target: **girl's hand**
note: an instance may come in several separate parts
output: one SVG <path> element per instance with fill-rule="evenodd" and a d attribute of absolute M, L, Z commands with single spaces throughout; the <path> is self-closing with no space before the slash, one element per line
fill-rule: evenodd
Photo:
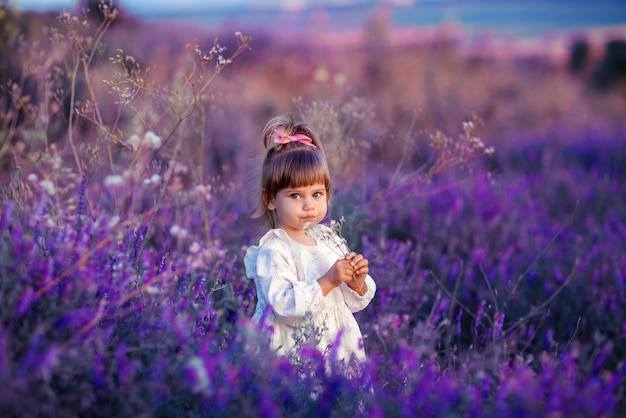
<path fill-rule="evenodd" d="M 364 258 L 362 254 L 358 254 L 351 252 L 345 256 L 345 260 L 349 261 L 350 265 L 352 266 L 354 271 L 352 280 L 348 282 L 348 286 L 357 293 L 362 296 L 367 292 L 367 287 L 365 283 L 365 280 L 369 271 L 368 264 L 369 264 L 368 260 Z"/>
<path fill-rule="evenodd" d="M 318 279 L 318 283 L 322 289 L 323 295 L 326 296 L 329 292 L 343 283 L 352 281 L 354 278 L 355 270 L 349 259 L 338 259 L 323 276 Z"/>

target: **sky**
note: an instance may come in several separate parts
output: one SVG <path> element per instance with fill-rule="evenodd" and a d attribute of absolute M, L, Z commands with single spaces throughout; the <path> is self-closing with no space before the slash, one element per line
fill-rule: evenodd
<path fill-rule="evenodd" d="M 336 4 L 353 3 L 358 2 L 358 0 L 211 0 L 207 1 L 191 0 L 118 0 L 114 2 L 132 11 L 140 11 L 149 8 L 165 11 L 174 9 L 183 10 L 192 10 L 200 4 L 204 7 L 213 6 L 220 8 L 227 6 L 232 7 L 242 6 L 269 7 L 296 8 L 308 5 L 332 3 Z M 11 3 L 22 9 L 43 10 L 53 10 L 70 9 L 76 4 L 76 0 L 10 0 Z"/>
<path fill-rule="evenodd" d="M 584 28 L 613 27 L 618 26 L 626 29 L 626 0 L 386 0 L 393 5 L 392 20 L 396 25 L 417 27 L 436 25 L 449 20 L 453 20 L 475 31 L 494 31 L 505 36 L 534 36 L 551 31 L 570 31 Z M 251 27 L 255 24 L 266 25 L 275 23 L 276 11 L 300 11 L 307 6 L 325 5 L 330 6 L 359 6 L 350 8 L 339 8 L 329 15 L 330 28 L 359 25 L 370 15 L 377 0 L 114 0 L 114 3 L 136 16 L 161 19 L 178 18 L 210 25 L 218 25 L 226 19 Z M 20 9 L 31 10 L 72 10 L 78 0 L 9 0 L 10 4 Z"/>

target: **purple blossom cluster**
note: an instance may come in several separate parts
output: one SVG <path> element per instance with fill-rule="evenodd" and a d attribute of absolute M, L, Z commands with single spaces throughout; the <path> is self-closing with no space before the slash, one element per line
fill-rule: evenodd
<path fill-rule="evenodd" d="M 94 215 L 50 213 L 49 196 L 43 193 L 20 203 L 7 199 L 2 207 L 0 253 L 1 298 L 0 321 L 0 374 L 5 385 L 0 395 L 0 410 L 9 415 L 134 415 L 148 410 L 151 415 L 226 416 L 332 416 L 345 414 L 375 416 L 615 416 L 623 410 L 625 330 L 624 287 L 625 258 L 624 186 L 618 179 L 599 181 L 593 170 L 565 165 L 536 173 L 504 170 L 495 181 L 485 176 L 461 184 L 450 174 L 419 187 L 421 196 L 385 213 L 376 197 L 356 206 L 353 193 L 338 193 L 332 211 L 347 214 L 343 233 L 366 254 L 380 290 L 371 307 L 358 314 L 370 360 L 358 377 L 344 375 L 339 364 L 334 374 L 324 374 L 324 361 L 317 352 L 304 352 L 302 364 L 294 365 L 270 352 L 249 317 L 254 301 L 253 288 L 241 269 L 241 247 L 254 241 L 254 230 L 238 205 L 237 191 L 225 195 L 209 216 L 216 217 L 212 248 L 182 246 L 168 230 L 175 214 L 163 208 L 156 223 L 164 233 L 149 232 L 146 218 L 136 217 L 112 223 L 106 205 L 91 207 Z M 189 205 L 181 217 L 190 232 L 201 226 L 199 205 Z M 383 170 L 363 183 L 361 192 L 375 197 Z M 390 191 L 392 200 L 417 193 L 412 185 Z M 224 210 L 242 215 L 225 225 Z M 203 253 L 203 263 L 193 262 Z"/>

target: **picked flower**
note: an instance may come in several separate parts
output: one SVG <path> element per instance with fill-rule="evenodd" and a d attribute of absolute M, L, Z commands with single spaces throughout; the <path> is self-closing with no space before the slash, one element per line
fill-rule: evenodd
<path fill-rule="evenodd" d="M 319 221 L 316 217 L 312 222 L 308 222 L 304 225 L 303 230 L 304 228 L 305 233 L 310 234 L 311 230 Z"/>

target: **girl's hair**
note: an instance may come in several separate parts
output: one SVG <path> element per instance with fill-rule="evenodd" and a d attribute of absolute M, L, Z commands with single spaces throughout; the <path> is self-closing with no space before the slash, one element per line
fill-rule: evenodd
<path fill-rule="evenodd" d="M 328 201 L 330 201 L 331 193 L 331 184 L 329 170 L 322 144 L 314 131 L 307 123 L 295 120 L 291 114 L 284 114 L 275 117 L 268 121 L 263 131 L 263 142 L 266 152 L 261 171 L 261 198 L 258 208 L 252 217 L 256 218 L 265 217 L 272 228 L 276 227 L 274 212 L 268 209 L 269 202 L 276 197 L 277 193 L 282 189 L 309 186 L 317 183 L 324 184 Z M 287 136 L 303 135 L 310 139 L 310 143 L 295 140 L 287 143 L 276 143 L 275 139 L 281 134 Z"/>

